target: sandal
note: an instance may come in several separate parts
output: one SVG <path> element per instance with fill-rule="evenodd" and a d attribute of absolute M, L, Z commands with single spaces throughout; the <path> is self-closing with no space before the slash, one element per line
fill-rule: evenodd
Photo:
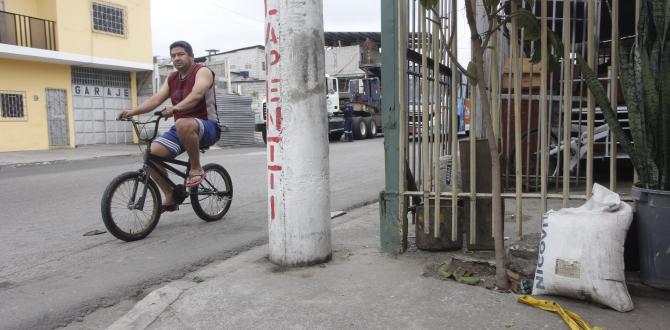
<path fill-rule="evenodd" d="M 198 185 L 204 180 L 205 176 L 205 172 L 197 173 L 190 172 L 186 180 L 185 185 L 188 188 L 193 187 Z"/>

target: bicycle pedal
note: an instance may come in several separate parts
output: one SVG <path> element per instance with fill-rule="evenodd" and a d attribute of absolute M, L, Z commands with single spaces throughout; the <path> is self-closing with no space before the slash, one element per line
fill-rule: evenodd
<path fill-rule="evenodd" d="M 169 212 L 173 212 L 179 210 L 179 205 L 175 204 L 171 205 L 162 205 L 161 208 L 160 213 Z"/>
<path fill-rule="evenodd" d="M 175 188 L 173 192 L 173 198 L 175 199 L 176 203 L 177 204 L 181 204 L 189 195 L 184 185 L 180 184 L 178 184 Z"/>

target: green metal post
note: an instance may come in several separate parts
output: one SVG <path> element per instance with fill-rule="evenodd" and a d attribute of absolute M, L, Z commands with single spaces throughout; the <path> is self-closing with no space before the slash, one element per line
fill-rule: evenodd
<path fill-rule="evenodd" d="M 399 102 L 399 94 L 405 91 L 399 91 L 398 48 L 398 7 L 401 0 L 386 0 L 381 2 L 382 35 L 382 117 L 384 136 L 385 160 L 385 188 L 380 197 L 380 232 L 381 246 L 384 251 L 394 253 L 403 252 L 406 248 L 406 222 L 400 211 L 400 200 L 405 197 L 400 195 L 400 165 L 401 155 L 399 145 L 399 124 L 400 119 Z"/>

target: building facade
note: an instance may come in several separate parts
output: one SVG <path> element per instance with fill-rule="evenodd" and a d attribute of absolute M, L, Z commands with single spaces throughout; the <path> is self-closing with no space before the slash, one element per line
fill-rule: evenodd
<path fill-rule="evenodd" d="M 0 79 L 0 152 L 7 151 L 38 150 L 83 145 L 128 143 L 132 141 L 131 129 L 127 123 L 115 121 L 116 116 L 120 110 L 137 104 L 137 72 L 152 71 L 150 0 L 0 0 L 0 70 L 4 79 Z"/>
<path fill-rule="evenodd" d="M 238 74 L 243 79 L 248 78 L 258 80 L 265 80 L 266 67 L 265 58 L 265 46 L 257 45 L 214 54 L 207 56 L 208 65 L 227 62 L 230 72 Z"/>

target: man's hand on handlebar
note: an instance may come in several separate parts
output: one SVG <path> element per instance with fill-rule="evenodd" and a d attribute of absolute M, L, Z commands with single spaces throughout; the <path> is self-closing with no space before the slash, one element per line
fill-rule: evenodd
<path fill-rule="evenodd" d="M 132 110 L 124 110 L 117 116 L 117 120 L 121 120 L 130 118 L 130 117 L 134 116 L 134 114 Z"/>
<path fill-rule="evenodd" d="M 166 119 L 166 120 L 171 117 L 173 117 L 175 110 L 173 106 L 167 106 L 161 113 L 162 117 Z"/>

